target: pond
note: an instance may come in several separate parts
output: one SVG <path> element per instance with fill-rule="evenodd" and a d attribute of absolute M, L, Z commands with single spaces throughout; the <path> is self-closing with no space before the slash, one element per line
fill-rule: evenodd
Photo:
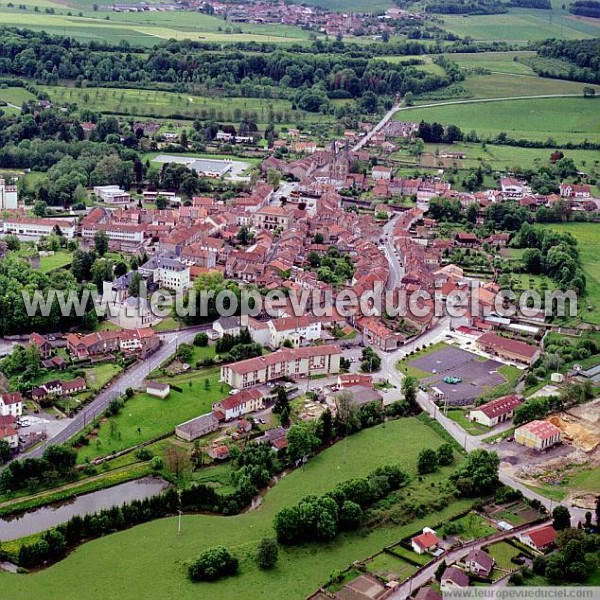
<path fill-rule="evenodd" d="M 159 478 L 148 477 L 141 479 L 120 484 L 115 486 L 48 505 L 29 511 L 5 517 L 0 518 L 0 541 L 7 541 L 38 533 L 65 522 L 76 515 L 82 516 L 90 514 L 135 500 L 141 500 L 158 495 L 169 486 L 168 482 Z"/>

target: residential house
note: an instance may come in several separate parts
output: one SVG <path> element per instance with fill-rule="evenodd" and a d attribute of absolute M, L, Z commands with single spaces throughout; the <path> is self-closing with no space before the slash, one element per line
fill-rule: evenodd
<path fill-rule="evenodd" d="M 588 185 L 584 185 L 568 183 L 560 183 L 560 196 L 564 198 L 584 199 L 591 197 L 591 187 Z"/>
<path fill-rule="evenodd" d="M 0 395 L 0 416 L 11 416 L 16 418 L 22 416 L 23 404 L 23 399 L 20 392 L 14 392 L 10 393 L 5 393 Z"/>
<path fill-rule="evenodd" d="M 524 544 L 538 551 L 544 551 L 552 547 L 556 541 L 557 533 L 552 525 L 547 525 L 528 532 L 519 534 L 518 539 Z"/>
<path fill-rule="evenodd" d="M 258 443 L 268 443 L 274 451 L 278 452 L 286 448 L 288 444 L 286 436 L 287 434 L 287 430 L 280 426 L 268 430 L 261 436 L 254 440 Z"/>
<path fill-rule="evenodd" d="M 376 165 L 372 169 L 372 178 L 375 180 L 380 180 L 391 181 L 392 177 L 392 169 L 388 167 Z"/>
<path fill-rule="evenodd" d="M 68 351 L 75 360 L 86 360 L 98 356 L 122 352 L 126 354 L 138 354 L 145 357 L 157 349 L 160 344 L 160 337 L 150 328 L 143 329 L 112 331 L 100 331 L 86 335 L 76 334 L 69 334 L 65 336 Z"/>
<path fill-rule="evenodd" d="M 314 319 L 309 316 L 301 317 L 287 317 L 270 320 L 267 324 L 269 328 L 269 348 L 276 349 L 282 346 L 284 342 L 289 341 L 293 347 L 299 347 L 304 344 L 315 342 L 321 338 L 321 321 Z"/>
<path fill-rule="evenodd" d="M 229 450 L 228 446 L 224 445 L 220 445 L 212 447 L 208 450 L 208 455 L 212 458 L 216 460 L 226 460 L 229 456 Z"/>
<path fill-rule="evenodd" d="M 286 377 L 294 378 L 339 373 L 341 352 L 340 347 L 333 345 L 278 350 L 268 355 L 249 359 L 221 366 L 221 380 L 235 388 L 242 389 L 255 386 Z"/>
<path fill-rule="evenodd" d="M 515 430 L 515 441 L 518 443 L 535 450 L 541 451 L 561 442 L 561 431 L 559 428 L 548 421 L 540 420 L 535 420 L 522 426 Z"/>
<path fill-rule="evenodd" d="M 43 336 L 34 332 L 29 337 L 29 343 L 38 347 L 42 359 L 46 360 L 50 358 L 53 352 L 53 348 L 49 341 Z"/>
<path fill-rule="evenodd" d="M 219 420 L 215 414 L 211 412 L 185 422 L 177 426 L 175 430 L 176 436 L 186 441 L 191 442 L 201 437 L 217 430 L 219 426 Z"/>
<path fill-rule="evenodd" d="M 433 589 L 429 587 L 422 587 L 417 593 L 414 600 L 443 600 L 441 595 Z"/>
<path fill-rule="evenodd" d="M 495 564 L 494 559 L 482 549 L 473 549 L 464 560 L 466 568 L 474 575 L 488 578 Z"/>
<path fill-rule="evenodd" d="M 450 590 L 460 588 L 465 588 L 469 586 L 469 577 L 463 571 L 456 567 L 452 566 L 446 568 L 440 580 L 440 586 L 442 591 Z"/>
<path fill-rule="evenodd" d="M 531 365 L 539 358 L 541 351 L 539 347 L 530 345 L 524 342 L 500 336 L 492 332 L 488 332 L 481 336 L 476 343 L 477 347 L 481 350 L 500 357 L 506 360 Z"/>
<path fill-rule="evenodd" d="M 252 389 L 245 389 L 222 400 L 212 405 L 213 412 L 217 411 L 223 413 L 226 421 L 232 420 L 241 416 L 264 408 L 264 398 L 262 392 L 256 388 Z"/>
<path fill-rule="evenodd" d="M 225 335 L 238 336 L 241 331 L 240 318 L 235 316 L 231 316 L 229 317 L 221 317 L 213 323 L 212 328 L 216 337 L 221 338 Z"/>
<path fill-rule="evenodd" d="M 426 527 L 421 534 L 411 538 L 411 545 L 414 551 L 418 554 L 424 554 L 428 552 L 434 552 L 438 547 L 440 540 L 436 534 L 432 529 Z"/>
<path fill-rule="evenodd" d="M 18 435 L 17 431 L 13 425 L 2 423 L 0 423 L 0 439 L 8 443 L 9 447 L 13 450 L 17 450 L 19 445 Z"/>
<path fill-rule="evenodd" d="M 469 412 L 468 419 L 474 421 L 488 427 L 493 427 L 500 423 L 513 417 L 515 409 L 521 404 L 521 400 L 517 395 L 513 394 L 514 395 L 504 396 L 477 407 Z"/>

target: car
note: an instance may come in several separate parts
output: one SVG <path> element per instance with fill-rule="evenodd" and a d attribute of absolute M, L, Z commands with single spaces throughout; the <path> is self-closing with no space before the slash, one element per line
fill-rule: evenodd
<path fill-rule="evenodd" d="M 266 420 L 264 419 L 259 419 L 259 422 L 262 424 L 266 424 Z"/>
<path fill-rule="evenodd" d="M 229 395 L 234 395 L 240 392 L 240 390 L 236 388 L 232 388 L 229 393 Z"/>

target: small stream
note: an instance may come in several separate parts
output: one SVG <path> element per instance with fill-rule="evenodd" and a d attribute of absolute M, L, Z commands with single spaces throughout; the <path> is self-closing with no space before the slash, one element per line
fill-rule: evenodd
<path fill-rule="evenodd" d="M 124 483 L 108 488 L 55 503 L 14 515 L 0 518 L 0 541 L 8 541 L 41 532 L 67 521 L 76 515 L 82 516 L 90 514 L 135 500 L 141 500 L 158 495 L 170 485 L 161 478 L 147 477 L 141 479 Z"/>

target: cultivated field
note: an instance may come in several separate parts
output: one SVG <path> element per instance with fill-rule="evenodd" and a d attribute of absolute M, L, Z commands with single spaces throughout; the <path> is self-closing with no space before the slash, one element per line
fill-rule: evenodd
<path fill-rule="evenodd" d="M 255 566 L 254 555 L 258 542 L 264 535 L 272 535 L 272 518 L 281 507 L 291 505 L 305 495 L 323 493 L 346 478 L 363 476 L 381 464 L 399 463 L 414 476 L 417 453 L 424 447 L 437 448 L 443 441 L 434 431 L 418 419 L 410 418 L 396 421 L 364 431 L 335 445 L 310 461 L 305 467 L 286 476 L 267 494 L 260 508 L 238 516 L 226 517 L 204 515 L 184 516 L 181 535 L 177 536 L 177 518 L 163 519 L 94 541 L 79 548 L 65 560 L 46 570 L 27 576 L 0 574 L 0 584 L 5 595 L 15 600 L 42 597 L 46 599 L 77 600 L 81 597 L 81 582 L 85 580 L 85 595 L 87 599 L 119 598 L 125 600 L 178 598 L 184 600 L 202 597 L 229 599 L 239 598 L 241 588 L 249 598 L 268 600 L 279 597 L 284 586 L 287 598 L 300 599 L 325 582 L 333 570 L 344 568 L 358 557 L 369 555 L 426 525 L 446 520 L 468 507 L 470 501 L 458 501 L 443 510 L 400 527 L 391 523 L 367 534 L 363 532 L 340 536 L 330 544 L 282 549 L 276 569 L 262 572 Z M 186 578 L 185 563 L 205 549 L 216 544 L 225 544 L 241 561 L 241 575 L 212 584 L 192 585 Z M 443 483 L 454 467 L 449 467 L 425 478 L 424 482 L 413 481 L 406 492 L 414 500 L 435 498 L 437 492 L 430 483 Z"/>
<path fill-rule="evenodd" d="M 463 37 L 468 36 L 476 40 L 482 40 L 505 41 L 509 43 L 525 43 L 552 37 L 566 39 L 575 39 L 595 37 L 599 35 L 600 29 L 600 22 L 596 23 L 575 16 L 555 5 L 553 11 L 529 9 L 510 9 L 509 13 L 505 14 L 466 16 L 443 15 L 444 28 Z"/>

